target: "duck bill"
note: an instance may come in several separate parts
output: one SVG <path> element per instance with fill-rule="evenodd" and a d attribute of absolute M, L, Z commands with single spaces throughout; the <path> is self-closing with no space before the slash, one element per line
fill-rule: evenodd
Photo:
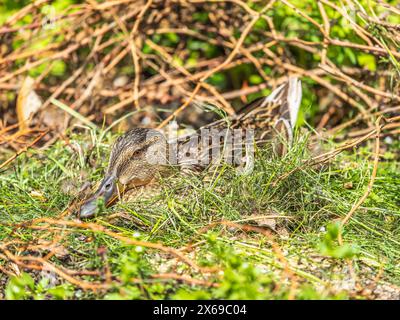
<path fill-rule="evenodd" d="M 86 200 L 82 205 L 80 209 L 79 216 L 81 218 L 91 218 L 95 216 L 98 210 L 98 205 L 101 198 L 103 199 L 103 204 L 107 204 L 113 199 L 116 192 L 116 185 L 114 177 L 106 177 L 101 183 L 99 187 L 93 196 Z"/>

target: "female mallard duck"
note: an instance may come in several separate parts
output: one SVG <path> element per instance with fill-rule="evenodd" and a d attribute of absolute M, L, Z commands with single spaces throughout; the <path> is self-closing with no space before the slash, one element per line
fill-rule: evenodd
<path fill-rule="evenodd" d="M 104 178 L 94 195 L 85 201 L 81 207 L 79 215 L 82 218 L 89 218 L 95 215 L 98 199 L 102 198 L 105 204 L 110 203 L 121 192 L 133 186 L 142 186 L 147 184 L 155 178 L 157 174 L 164 172 L 169 167 L 174 164 L 180 167 L 186 167 L 191 165 L 198 168 L 201 161 L 192 161 L 195 159 L 185 157 L 193 140 L 194 135 L 176 140 L 174 147 L 178 150 L 175 161 L 170 161 L 173 147 L 171 143 L 167 143 L 165 136 L 160 132 L 154 129 L 142 128 L 133 128 L 118 138 L 113 145 L 107 170 Z M 293 135 L 293 130 L 297 117 L 302 95 L 301 82 L 296 78 L 290 78 L 287 82 L 278 87 L 267 97 L 260 98 L 243 107 L 237 115 L 217 121 L 200 129 L 218 130 L 243 128 L 254 130 L 254 138 L 256 143 L 262 143 L 276 135 L 281 135 L 290 145 Z M 285 143 L 281 141 L 276 146 L 276 151 L 281 154 L 285 151 Z M 200 154 L 208 154 L 211 146 L 207 146 L 206 152 L 200 150 Z M 205 146 L 200 143 L 195 146 L 197 148 Z"/>

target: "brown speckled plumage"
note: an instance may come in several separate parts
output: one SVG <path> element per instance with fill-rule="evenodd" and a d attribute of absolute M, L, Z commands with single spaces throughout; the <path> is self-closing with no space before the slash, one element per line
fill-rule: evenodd
<path fill-rule="evenodd" d="M 168 172 L 169 146 L 163 134 L 157 130 L 144 128 L 135 128 L 130 130 L 116 140 L 112 147 L 110 158 L 105 177 L 94 195 L 84 203 L 80 211 L 80 217 L 93 217 L 97 207 L 96 202 L 98 198 L 104 198 L 105 202 L 110 202 L 121 189 L 125 190 L 135 186 L 142 186 L 151 182 L 159 173 Z M 291 142 L 297 114 L 301 99 L 301 82 L 295 78 L 290 78 L 288 82 L 283 84 L 272 92 L 270 96 L 259 98 L 243 108 L 237 115 L 211 123 L 199 130 L 210 129 L 217 130 L 245 128 L 254 130 L 256 143 L 261 144 L 277 135 L 283 136 L 285 140 Z M 190 161 L 182 161 L 185 150 L 191 148 L 190 143 L 194 135 L 191 135 L 177 140 L 179 150 L 183 150 L 180 155 L 178 151 L 178 166 L 187 168 L 187 164 L 191 165 Z M 280 154 L 286 151 L 286 143 L 278 143 L 275 151 Z M 199 155 L 208 153 L 210 148 L 206 146 L 206 150 L 200 150 Z M 202 144 L 196 144 L 196 148 L 200 148 Z"/>
<path fill-rule="evenodd" d="M 145 184 L 150 181 L 157 171 L 161 170 L 160 165 L 154 165 L 154 163 L 159 164 L 165 162 L 163 158 L 165 153 L 164 149 L 166 145 L 166 140 L 162 133 L 152 129 L 140 128 L 135 128 L 130 130 L 116 140 L 113 144 L 108 167 L 106 171 L 106 175 L 115 175 L 121 184 L 126 185 L 130 184 L 137 185 Z M 149 154 L 151 154 L 153 162 L 145 161 Z"/>

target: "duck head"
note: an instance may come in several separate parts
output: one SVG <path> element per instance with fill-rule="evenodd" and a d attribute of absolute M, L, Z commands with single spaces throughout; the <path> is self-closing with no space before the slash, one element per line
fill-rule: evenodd
<path fill-rule="evenodd" d="M 141 186 L 147 184 L 154 178 L 161 166 L 166 165 L 166 138 L 158 131 L 153 129 L 141 128 L 136 128 L 129 131 L 117 139 L 113 145 L 107 170 L 105 176 L 96 192 L 88 199 L 83 204 L 80 209 L 79 218 L 90 218 L 95 216 L 98 206 L 99 201 L 103 200 L 106 205 L 110 203 L 117 196 L 119 191 L 122 191 L 134 186 Z"/>

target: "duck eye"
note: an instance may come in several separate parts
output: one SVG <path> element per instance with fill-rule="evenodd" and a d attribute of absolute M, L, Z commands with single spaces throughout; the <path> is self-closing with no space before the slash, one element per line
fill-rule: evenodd
<path fill-rule="evenodd" d="M 135 152 L 134 150 L 133 157 L 136 157 L 140 155 L 142 151 L 143 150 L 136 150 Z"/>

